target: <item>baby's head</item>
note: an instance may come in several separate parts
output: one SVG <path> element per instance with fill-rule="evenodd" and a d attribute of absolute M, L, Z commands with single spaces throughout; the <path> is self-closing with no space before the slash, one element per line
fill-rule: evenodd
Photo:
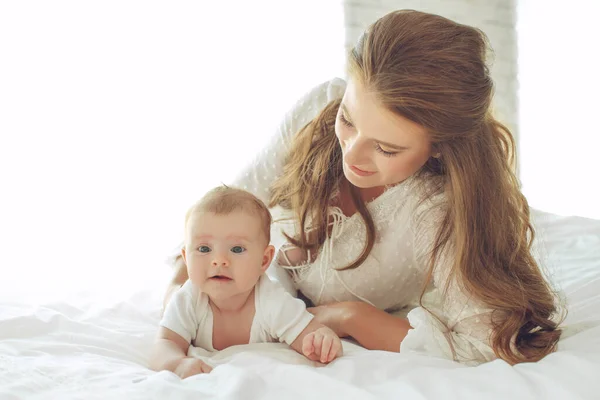
<path fill-rule="evenodd" d="M 266 271 L 273 257 L 274 249 L 270 244 L 270 235 L 271 215 L 264 203 L 247 191 L 224 186 L 220 186 L 210 191 L 200 200 L 190 208 L 186 215 L 185 224 L 185 244 L 182 254 L 186 263 L 191 282 L 211 298 L 225 298 L 245 293 L 253 288 L 262 274 Z"/>

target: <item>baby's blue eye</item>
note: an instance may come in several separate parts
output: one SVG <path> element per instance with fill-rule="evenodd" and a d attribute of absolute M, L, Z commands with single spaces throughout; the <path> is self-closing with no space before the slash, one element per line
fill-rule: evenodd
<path fill-rule="evenodd" d="M 202 253 L 208 253 L 212 250 L 207 246 L 200 246 L 198 250 Z"/>
<path fill-rule="evenodd" d="M 243 247 L 239 246 L 235 246 L 230 250 L 234 253 L 239 254 L 244 252 L 246 250 Z"/>

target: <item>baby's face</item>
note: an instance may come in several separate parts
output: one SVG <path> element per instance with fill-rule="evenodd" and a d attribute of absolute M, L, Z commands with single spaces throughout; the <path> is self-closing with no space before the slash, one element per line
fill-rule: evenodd
<path fill-rule="evenodd" d="M 185 258 L 190 279 L 199 289 L 213 299 L 225 299 L 251 290 L 268 267 L 272 257 L 272 246 L 268 245 L 267 240 L 263 232 L 260 218 L 243 211 L 235 211 L 226 215 L 218 215 L 210 212 L 196 213 L 190 216 L 187 226 L 187 237 L 185 249 Z"/>

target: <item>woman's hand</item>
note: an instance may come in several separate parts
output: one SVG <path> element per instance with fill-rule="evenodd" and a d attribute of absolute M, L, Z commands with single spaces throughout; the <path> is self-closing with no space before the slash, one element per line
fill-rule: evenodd
<path fill-rule="evenodd" d="M 398 352 L 402 341 L 411 327 L 407 319 L 393 316 L 365 302 L 339 302 L 327 305 L 309 308 L 308 311 L 315 315 L 315 321 L 329 327 L 340 337 L 350 336 L 366 349 Z"/>
<path fill-rule="evenodd" d="M 331 329 L 340 337 L 345 337 L 349 336 L 347 329 L 347 324 L 355 314 L 358 302 L 339 302 L 326 305 L 308 308 L 307 310 L 315 316 L 315 320 Z"/>

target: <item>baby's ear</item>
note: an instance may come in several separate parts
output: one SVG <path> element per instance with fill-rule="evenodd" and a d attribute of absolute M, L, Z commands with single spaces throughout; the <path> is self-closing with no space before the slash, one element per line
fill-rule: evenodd
<path fill-rule="evenodd" d="M 185 246 L 183 246 L 181 250 L 181 254 L 184 261 L 185 262 L 187 263 L 186 257 L 186 253 Z"/>
<path fill-rule="evenodd" d="M 269 267 L 274 256 L 275 249 L 273 245 L 268 245 L 265 249 L 263 257 L 262 265 L 261 266 L 262 271 L 265 272 L 268 268 Z"/>

